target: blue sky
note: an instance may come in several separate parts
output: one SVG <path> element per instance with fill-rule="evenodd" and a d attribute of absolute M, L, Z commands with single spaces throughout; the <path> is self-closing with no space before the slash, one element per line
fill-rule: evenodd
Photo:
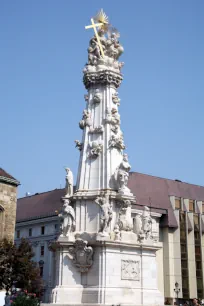
<path fill-rule="evenodd" d="M 82 69 L 87 60 L 87 49 L 92 30 L 85 30 L 84 26 L 90 23 L 90 19 L 101 7 L 101 2 L 97 1 L 40 0 L 30 1 L 24 0 L 12 1 L 1 0 L 0 5 L 0 97 L 1 135 L 0 166 L 20 181 L 19 194 L 20 198 L 27 192 L 35 193 L 50 190 L 64 185 L 64 166 L 70 166 L 76 177 L 79 154 L 74 145 L 74 139 L 81 139 L 81 131 L 78 126 L 85 105 L 83 97 L 86 92 L 82 82 Z M 125 141 L 133 171 L 204 185 L 203 153 L 204 149 L 203 134 L 204 102 L 204 1 L 177 0 L 167 1 L 162 0 L 146 1 L 113 1 L 102 1 L 102 6 L 109 17 L 110 21 L 121 33 L 120 40 L 125 49 L 122 59 L 125 63 L 123 70 L 124 80 L 119 92 L 121 100 L 120 112 Z"/>

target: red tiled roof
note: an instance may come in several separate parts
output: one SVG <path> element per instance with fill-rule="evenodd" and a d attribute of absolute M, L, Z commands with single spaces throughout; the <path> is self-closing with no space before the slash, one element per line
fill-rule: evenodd
<path fill-rule="evenodd" d="M 38 218 L 56 214 L 58 213 L 55 212 L 60 210 L 62 206 L 61 197 L 65 195 L 65 190 L 63 189 L 57 189 L 50 191 L 33 195 L 18 199 L 17 202 L 17 209 L 16 220 L 17 222 L 21 220 Z"/>
<path fill-rule="evenodd" d="M 204 201 L 204 187 L 157 177 L 152 176 L 135 172 L 131 172 L 130 175 L 128 185 L 131 190 L 137 198 L 137 204 L 150 206 L 150 197 L 151 199 L 151 204 L 152 208 L 162 209 L 169 214 L 163 216 L 161 220 L 161 226 L 177 227 L 177 221 L 176 221 L 169 197 L 172 195 L 184 198 Z M 35 218 L 55 214 L 56 210 L 60 210 L 62 206 L 61 198 L 65 193 L 64 189 L 56 189 L 51 191 L 22 198 L 17 200 L 17 221 L 25 219 Z"/>
<path fill-rule="evenodd" d="M 0 176 L 14 180 L 18 181 L 16 179 L 4 170 L 5 169 L 0 168 Z"/>
<path fill-rule="evenodd" d="M 182 197 L 187 199 L 200 200 L 204 201 L 204 187 L 172 180 L 148 175 L 135 172 L 131 172 L 130 175 L 128 185 L 131 190 L 137 198 L 137 203 L 143 205 L 149 205 L 151 198 L 151 206 L 153 207 L 166 209 L 168 212 L 168 219 L 165 217 L 162 223 L 164 226 L 167 225 L 170 227 L 177 227 L 177 222 L 175 218 L 174 213 L 170 201 L 170 196 Z"/>

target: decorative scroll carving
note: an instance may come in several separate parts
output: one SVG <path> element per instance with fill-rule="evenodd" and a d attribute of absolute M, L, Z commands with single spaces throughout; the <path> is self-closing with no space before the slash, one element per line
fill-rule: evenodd
<path fill-rule="evenodd" d="M 102 100 L 102 95 L 99 90 L 100 89 L 96 89 L 93 97 L 93 103 L 95 104 L 99 104 Z"/>
<path fill-rule="evenodd" d="M 89 146 L 90 147 L 89 158 L 93 159 L 98 157 L 102 151 L 103 147 L 102 143 L 101 143 L 98 141 L 94 141 L 90 143 Z"/>
<path fill-rule="evenodd" d="M 77 238 L 75 242 L 73 247 L 69 247 L 69 253 L 71 256 L 72 261 L 74 265 L 78 268 L 81 273 L 89 272 L 88 271 L 91 266 L 92 266 L 93 262 L 93 250 L 91 246 L 87 246 L 87 243 L 89 242 L 82 240 L 84 239 Z"/>
<path fill-rule="evenodd" d="M 117 105 L 118 106 L 120 106 L 120 99 L 118 95 L 118 92 L 114 92 L 116 93 L 113 93 L 112 98 L 113 103 Z"/>
<path fill-rule="evenodd" d="M 131 215 L 131 201 L 129 200 L 121 200 L 123 201 L 119 202 L 120 206 L 119 216 L 118 223 L 117 221 L 120 230 L 128 231 L 132 231 L 133 227 L 133 221 Z"/>
<path fill-rule="evenodd" d="M 61 221 L 61 236 L 67 237 L 72 232 L 75 230 L 75 223 L 76 225 L 75 218 L 75 213 L 74 208 L 70 205 L 69 204 L 71 203 L 70 200 L 65 198 L 64 201 L 62 212 L 62 213 L 58 215 L 60 217 Z"/>
<path fill-rule="evenodd" d="M 94 134 L 94 133 L 98 134 L 103 133 L 104 129 L 102 125 L 98 125 L 100 126 L 93 128 L 95 127 L 90 127 L 89 132 L 90 134 Z"/>
<path fill-rule="evenodd" d="M 65 197 L 71 197 L 73 194 L 73 174 L 71 170 L 69 169 L 71 168 L 65 168 L 66 173 L 65 182 L 66 180 L 65 189 L 65 193 L 66 191 Z"/>
<path fill-rule="evenodd" d="M 112 108 L 111 110 L 107 108 L 106 111 L 106 123 L 107 123 L 114 125 L 118 125 L 116 126 L 120 125 L 120 116 L 116 108 Z"/>
<path fill-rule="evenodd" d="M 79 127 L 82 129 L 84 129 L 85 126 L 89 126 L 89 128 L 92 124 L 91 115 L 89 111 L 85 109 L 83 112 L 82 120 L 79 122 Z"/>
<path fill-rule="evenodd" d="M 131 168 L 131 167 L 128 161 L 128 156 L 127 154 L 123 154 L 123 159 L 119 166 L 116 170 L 115 173 L 115 177 L 116 183 L 118 190 L 119 193 L 125 195 L 123 194 L 129 195 L 127 194 L 131 195 L 130 190 L 127 186 L 129 176 L 129 172 Z"/>
<path fill-rule="evenodd" d="M 97 198 L 95 201 L 101 208 L 101 212 L 100 216 L 101 226 L 100 231 L 103 236 L 107 236 L 108 234 L 108 228 L 113 216 L 112 206 L 110 202 L 109 201 L 109 197 L 107 194 L 106 196 L 102 196 L 98 197 Z"/>
<path fill-rule="evenodd" d="M 123 134 L 121 133 L 118 135 L 112 135 L 110 138 L 109 143 L 109 147 L 113 147 L 118 149 L 120 150 L 124 150 L 125 148 L 123 137 Z"/>
<path fill-rule="evenodd" d="M 83 145 L 79 140 L 75 140 L 75 145 L 76 143 L 75 147 L 78 148 L 79 152 L 80 151 L 83 149 Z"/>
<path fill-rule="evenodd" d="M 139 261 L 129 260 L 121 260 L 121 279 L 128 280 L 139 281 L 140 279 L 140 266 Z"/>
<path fill-rule="evenodd" d="M 103 70 L 105 71 L 95 72 L 89 72 L 84 74 L 83 81 L 86 88 L 87 89 L 94 85 L 107 85 L 115 87 L 113 88 L 118 88 L 120 85 L 123 78 L 122 77 L 119 73 L 117 73 L 107 70 Z"/>

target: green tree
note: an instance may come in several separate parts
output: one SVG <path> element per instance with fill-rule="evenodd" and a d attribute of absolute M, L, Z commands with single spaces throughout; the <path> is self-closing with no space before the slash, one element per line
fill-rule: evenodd
<path fill-rule="evenodd" d="M 11 242 L 5 239 L 2 241 L 0 241 L 0 289 L 6 289 L 7 291 L 10 289 L 14 282 L 13 271 L 14 264 L 16 251 L 16 246 Z"/>
<path fill-rule="evenodd" d="M 20 244 L 18 247 L 6 240 L 0 243 L 0 289 L 5 289 L 9 291 L 14 283 L 16 287 L 28 290 L 29 292 L 33 292 L 38 293 L 41 291 L 43 283 L 40 275 L 40 271 L 36 263 L 32 260 L 34 253 L 30 244 L 26 239 L 22 239 Z"/>

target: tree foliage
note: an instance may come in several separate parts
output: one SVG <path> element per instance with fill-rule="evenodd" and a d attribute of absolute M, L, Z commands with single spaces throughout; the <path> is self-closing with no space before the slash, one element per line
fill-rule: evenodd
<path fill-rule="evenodd" d="M 12 304 L 12 305 L 19 306 L 38 306 L 40 305 L 39 300 L 35 297 L 31 296 L 31 297 L 27 295 L 19 295 L 19 296 L 15 298 Z"/>
<path fill-rule="evenodd" d="M 0 289 L 4 289 L 9 290 L 15 283 L 15 287 L 19 288 L 26 289 L 30 292 L 40 292 L 42 288 L 42 280 L 40 276 L 40 271 L 36 263 L 32 260 L 34 253 L 30 244 L 26 239 L 22 239 L 19 246 L 14 245 L 13 243 L 6 240 L 0 241 Z"/>

